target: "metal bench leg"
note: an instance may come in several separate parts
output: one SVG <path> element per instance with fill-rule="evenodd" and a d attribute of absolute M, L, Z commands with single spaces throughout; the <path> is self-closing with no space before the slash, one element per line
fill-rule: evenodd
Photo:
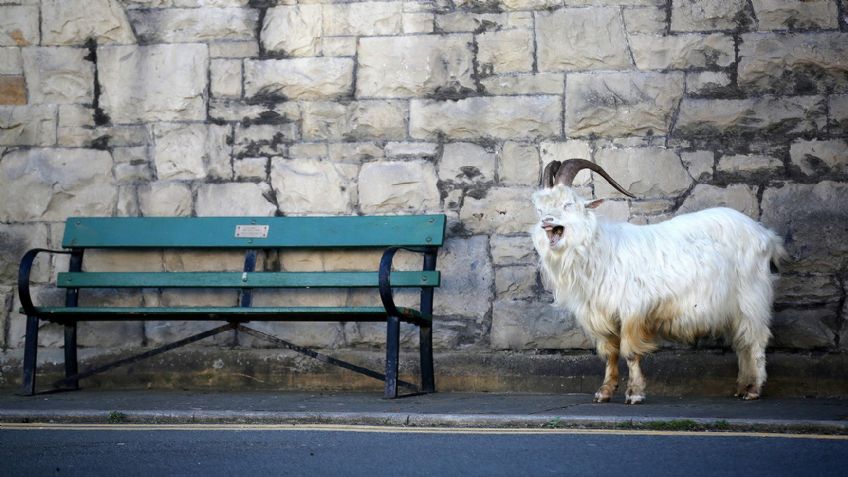
<path fill-rule="evenodd" d="M 38 338 L 38 327 L 39 321 L 38 317 L 30 316 L 27 319 L 23 367 L 22 387 L 21 388 L 20 395 L 31 396 L 35 394 Z"/>
<path fill-rule="evenodd" d="M 77 324 L 75 321 L 74 323 L 65 325 L 65 339 L 64 344 L 65 366 L 65 378 L 78 375 L 77 346 Z M 67 381 L 67 389 L 79 389 L 79 379 Z"/>
<path fill-rule="evenodd" d="M 432 326 L 421 326 L 419 334 L 420 338 L 420 356 L 421 378 L 421 391 L 427 393 L 431 393 L 435 392 L 434 368 L 433 359 L 432 334 Z"/>
<path fill-rule="evenodd" d="M 388 399 L 396 398 L 398 394 L 397 384 L 399 363 L 399 349 L 400 321 L 397 316 L 389 316 L 387 322 L 386 368 L 385 377 L 385 392 L 384 397 Z"/>

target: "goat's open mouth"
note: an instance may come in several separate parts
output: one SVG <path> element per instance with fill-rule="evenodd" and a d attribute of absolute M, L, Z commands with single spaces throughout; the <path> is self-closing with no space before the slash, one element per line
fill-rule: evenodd
<path fill-rule="evenodd" d="M 562 238 L 564 234 L 564 226 L 548 225 L 543 227 L 546 232 L 550 245 L 553 246 L 557 244 Z"/>

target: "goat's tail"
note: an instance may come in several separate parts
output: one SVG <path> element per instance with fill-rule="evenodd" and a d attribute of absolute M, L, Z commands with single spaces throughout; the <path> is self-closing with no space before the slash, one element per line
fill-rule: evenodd
<path fill-rule="evenodd" d="M 772 273 L 779 273 L 781 266 L 781 264 L 790 260 L 790 257 L 784 246 L 784 242 L 783 239 L 773 232 L 769 230 L 769 234 L 768 253 L 769 251 L 771 269 Z"/>

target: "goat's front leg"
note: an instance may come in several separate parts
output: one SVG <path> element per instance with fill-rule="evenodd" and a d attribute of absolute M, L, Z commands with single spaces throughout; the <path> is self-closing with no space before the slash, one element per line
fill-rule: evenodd
<path fill-rule="evenodd" d="M 609 401 L 618 387 L 619 378 L 618 367 L 620 340 L 616 335 L 611 337 L 602 339 L 598 344 L 597 348 L 599 355 L 606 358 L 606 364 L 604 381 L 594 396 L 593 402 L 601 403 Z"/>

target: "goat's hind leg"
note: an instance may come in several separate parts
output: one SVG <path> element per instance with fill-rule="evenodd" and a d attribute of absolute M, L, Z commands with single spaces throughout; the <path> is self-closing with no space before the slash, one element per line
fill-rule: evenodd
<path fill-rule="evenodd" d="M 618 387 L 619 378 L 618 367 L 620 340 L 616 335 L 608 338 L 603 338 L 598 342 L 597 349 L 600 356 L 606 358 L 606 364 L 604 381 L 594 396 L 593 401 L 598 403 L 609 402 L 614 393 Z"/>
<path fill-rule="evenodd" d="M 758 293 L 751 293 L 742 296 L 751 297 L 742 303 L 741 310 L 741 317 L 734 331 L 733 343 L 738 357 L 739 368 L 738 372 L 736 396 L 748 400 L 754 400 L 760 397 L 762 386 L 766 379 L 766 361 L 765 350 L 771 335 L 768 325 L 770 320 L 772 292 L 769 283 L 763 283 Z"/>

